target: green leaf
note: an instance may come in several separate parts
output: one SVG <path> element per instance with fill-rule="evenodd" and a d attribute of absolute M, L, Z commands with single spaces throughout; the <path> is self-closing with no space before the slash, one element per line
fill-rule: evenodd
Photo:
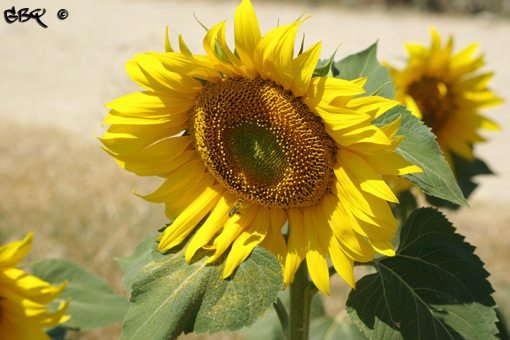
<path fill-rule="evenodd" d="M 470 160 L 464 158 L 453 153 L 450 153 L 455 171 L 455 176 L 458 184 L 465 198 L 467 198 L 472 194 L 478 185 L 474 181 L 474 177 L 478 175 L 491 175 L 493 173 L 486 163 L 477 158 Z M 446 207 L 450 209 L 458 209 L 459 206 L 450 202 L 433 197 L 427 196 L 427 201 L 432 204 L 438 207 Z"/>
<path fill-rule="evenodd" d="M 460 205 L 469 206 L 462 193 L 448 164 L 444 158 L 441 150 L 435 140 L 435 136 L 428 127 L 423 124 L 419 119 L 414 116 L 403 106 L 398 106 L 383 114 L 373 122 L 377 126 L 386 125 L 401 116 L 402 120 L 397 136 L 403 135 L 404 137 L 401 143 L 394 152 L 400 155 L 413 164 L 419 166 L 423 171 L 423 173 L 414 173 L 403 176 L 414 183 L 424 192 L 429 195 L 444 199 Z"/>
<path fill-rule="evenodd" d="M 367 81 L 364 88 L 367 92 L 363 95 L 372 95 L 376 93 L 380 96 L 390 99 L 393 99 L 395 95 L 395 88 L 392 84 L 392 79 L 390 76 L 389 70 L 378 62 L 377 57 L 377 42 L 366 49 L 358 53 L 349 56 L 339 61 L 334 63 L 334 66 L 340 73 L 335 77 L 344 79 L 351 80 L 363 77 L 367 77 Z"/>
<path fill-rule="evenodd" d="M 116 262 L 121 266 L 125 273 L 123 280 L 124 285 L 129 292 L 131 292 L 131 287 L 134 281 L 136 275 L 139 270 L 147 263 L 151 260 L 151 255 L 152 251 L 151 246 L 159 233 L 154 233 L 145 237 L 145 238 L 142 242 L 138 244 L 134 252 L 129 256 L 121 258 L 115 258 Z"/>
<path fill-rule="evenodd" d="M 400 246 L 395 257 L 381 259 L 373 262 L 378 272 L 364 277 L 357 284 L 357 289 L 351 292 L 347 301 L 347 308 L 353 322 L 359 326 L 370 339 L 384 340 L 395 339 L 425 339 L 429 340 L 462 339 L 493 339 L 497 331 L 496 324 L 495 303 L 491 296 L 493 290 L 487 279 L 489 275 L 483 267 L 482 261 L 473 253 L 474 247 L 464 241 L 464 237 L 456 233 L 450 222 L 439 212 L 431 208 L 423 208 L 415 211 L 403 226 Z"/>
<path fill-rule="evenodd" d="M 264 316 L 251 326 L 243 328 L 241 332 L 245 340 L 258 340 L 262 339 L 267 340 L 279 340 L 284 339 L 284 334 L 283 334 L 279 319 L 273 307 Z M 314 319 L 321 318 L 325 316 L 325 309 L 323 301 L 320 294 L 316 294 L 312 301 L 311 312 L 312 326 Z M 287 311 L 289 310 L 289 289 L 284 290 L 278 296 L 282 302 Z"/>
<path fill-rule="evenodd" d="M 68 339 L 68 333 L 67 329 L 59 326 L 57 326 L 46 330 L 47 335 L 52 339 L 50 340 L 64 340 Z"/>
<path fill-rule="evenodd" d="M 121 296 L 115 296 L 110 288 L 104 280 L 68 261 L 52 259 L 40 261 L 33 264 L 32 271 L 34 275 L 54 285 L 58 285 L 68 279 L 67 286 L 58 299 L 65 299 L 71 297 L 71 302 L 66 314 L 71 315 L 71 319 L 59 327 L 62 327 L 83 330 L 87 330 L 95 328 L 100 328 L 112 323 L 122 320 L 128 308 L 129 304 L 126 298 Z"/>
<path fill-rule="evenodd" d="M 310 326 L 310 340 L 334 340 L 338 339 L 359 340 L 367 340 L 367 337 L 354 325 L 349 323 L 346 317 L 345 310 L 336 317 L 334 318 L 324 316 L 313 319 Z"/>
<path fill-rule="evenodd" d="M 154 241 L 151 259 L 136 275 L 132 288 L 131 306 L 125 318 L 121 339 L 145 339 L 164 340 L 177 338 L 182 332 L 213 333 L 224 331 L 234 331 L 251 324 L 264 314 L 276 299 L 283 286 L 282 270 L 279 261 L 268 251 L 257 246 L 248 258 L 237 268 L 232 277 L 225 279 L 221 278 L 224 267 L 225 255 L 212 264 L 206 264 L 201 260 L 206 254 L 206 250 L 199 250 L 189 265 L 184 260 L 185 245 L 178 247 L 166 253 L 157 252 L 157 243 Z"/>

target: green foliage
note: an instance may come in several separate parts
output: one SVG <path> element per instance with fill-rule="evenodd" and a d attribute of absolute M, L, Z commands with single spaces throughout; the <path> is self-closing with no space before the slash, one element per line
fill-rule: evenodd
<path fill-rule="evenodd" d="M 128 272 L 133 271 L 132 265 L 137 268 L 144 262 L 141 258 L 148 260 L 135 276 L 132 285 L 131 306 L 125 318 L 121 339 L 176 339 L 182 332 L 213 333 L 224 331 L 234 331 L 251 324 L 264 314 L 276 299 L 283 286 L 281 265 L 271 253 L 257 246 L 248 258 L 237 268 L 232 277 L 225 279 L 221 278 L 224 267 L 225 255 L 212 264 L 205 264 L 202 260 L 208 253 L 204 250 L 199 250 L 189 265 L 184 260 L 185 244 L 164 253 L 157 251 L 157 242 L 153 240 L 151 256 L 147 258 L 146 253 L 138 249 L 124 264 L 124 268 L 128 268 Z"/>
<path fill-rule="evenodd" d="M 377 42 L 366 49 L 358 53 L 349 56 L 333 64 L 333 66 L 338 72 L 337 78 L 351 80 L 363 77 L 367 77 L 367 81 L 364 87 L 367 92 L 363 95 L 372 95 L 376 94 L 389 99 L 393 99 L 395 90 L 390 75 L 389 70 L 378 62 L 377 57 Z"/>
<path fill-rule="evenodd" d="M 123 283 L 128 291 L 131 292 L 131 286 L 135 279 L 137 272 L 147 263 L 151 260 L 151 255 L 152 251 L 151 246 L 159 233 L 152 233 L 154 234 L 147 235 L 142 242 L 138 244 L 133 253 L 129 256 L 121 258 L 114 258 L 117 262 L 125 272 L 125 275 L 123 279 Z"/>
<path fill-rule="evenodd" d="M 339 73 L 339 72 L 334 66 L 334 59 L 336 52 L 336 50 L 331 57 L 327 60 L 319 61 L 313 74 L 313 78 L 318 76 L 323 77 L 336 77 Z"/>
<path fill-rule="evenodd" d="M 59 327 L 83 330 L 103 327 L 111 323 L 117 322 L 123 319 L 129 305 L 127 299 L 121 296 L 115 296 L 110 288 L 104 280 L 88 272 L 69 261 L 52 259 L 40 261 L 33 264 L 32 269 L 34 275 L 54 285 L 58 285 L 68 279 L 67 286 L 58 299 L 65 299 L 71 297 L 71 302 L 66 314 L 71 315 L 71 319 Z"/>
<path fill-rule="evenodd" d="M 61 327 L 57 326 L 47 330 L 46 332 L 47 334 L 51 339 L 52 340 L 67 340 L 68 338 L 68 333 L 66 328 Z"/>
<path fill-rule="evenodd" d="M 404 137 L 401 143 L 394 152 L 400 155 L 413 164 L 419 166 L 423 171 L 423 173 L 414 173 L 403 176 L 414 183 L 424 192 L 429 195 L 444 199 L 457 204 L 467 206 L 467 202 L 463 195 L 449 166 L 444 158 L 440 149 L 431 130 L 402 106 L 397 106 L 382 115 L 374 121 L 375 125 L 380 126 L 388 124 L 399 117 L 402 117 L 401 124 L 396 136 L 404 135 Z"/>
<path fill-rule="evenodd" d="M 338 339 L 355 340 L 366 340 L 367 338 L 356 326 L 347 322 L 346 316 L 343 312 L 335 318 L 324 316 L 313 319 L 310 326 L 310 340 L 334 340 Z"/>
<path fill-rule="evenodd" d="M 457 182 L 465 198 L 468 198 L 476 188 L 478 184 L 473 181 L 474 177 L 478 175 L 491 175 L 493 173 L 485 162 L 477 158 L 469 160 L 459 156 L 454 153 L 451 153 L 453 166 Z M 457 209 L 459 206 L 450 202 L 433 197 L 427 196 L 428 202 L 438 207 L 446 207 L 452 209 Z"/>
<path fill-rule="evenodd" d="M 357 284 L 357 289 L 351 292 L 347 301 L 347 308 L 353 322 L 359 326 L 370 339 L 384 340 L 389 339 L 438 339 L 493 339 L 497 329 L 495 324 L 497 320 L 491 295 L 493 289 L 487 280 L 488 274 L 479 258 L 473 254 L 474 247 L 464 241 L 464 237 L 456 233 L 450 222 L 439 212 L 430 208 L 422 208 L 414 212 L 403 226 L 400 246 L 395 257 L 373 261 L 378 273 L 365 276 Z"/>
<path fill-rule="evenodd" d="M 273 307 L 261 318 L 251 326 L 243 328 L 241 331 L 244 339 L 249 340 L 258 340 L 262 339 L 267 340 L 280 340 L 285 338 L 277 315 Z M 324 317 L 325 314 L 323 301 L 320 295 L 315 295 L 312 302 L 311 313 L 311 320 L 312 318 L 311 326 L 313 327 L 314 323 L 313 319 Z M 286 310 L 289 310 L 289 304 L 290 300 L 289 293 L 289 288 L 279 293 L 278 297 L 281 301 L 283 306 Z"/>

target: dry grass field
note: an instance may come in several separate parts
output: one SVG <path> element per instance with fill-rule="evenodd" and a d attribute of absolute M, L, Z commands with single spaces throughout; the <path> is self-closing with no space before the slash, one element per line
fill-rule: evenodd
<path fill-rule="evenodd" d="M 6 25 L 0 21 L 0 39 L 4 47 L 0 69 L 0 198 L 0 241 L 4 243 L 21 238 L 29 231 L 34 231 L 34 245 L 28 259 L 66 258 L 104 278 L 118 294 L 125 294 L 121 281 L 122 271 L 112 258 L 129 255 L 145 235 L 162 227 L 166 221 L 162 206 L 148 203 L 132 194 L 132 190 L 147 194 L 157 187 L 162 179 L 138 177 L 121 169 L 101 148 L 93 133 L 100 134 L 102 120 L 107 111 L 102 105 L 118 96 L 138 90 L 125 74 L 124 63 L 137 53 L 162 49 L 164 27 L 168 24 L 177 31 L 184 32 L 191 49 L 200 54 L 203 32 L 191 15 L 195 11 L 211 25 L 228 17 L 230 23 L 237 2 L 188 1 L 152 1 L 143 6 L 141 2 L 113 0 L 63 4 L 56 0 L 47 0 L 48 11 L 62 7 L 69 8 L 70 16 L 64 23 L 48 16 L 48 30 L 43 30 L 34 23 Z M 491 275 L 490 280 L 496 290 L 494 297 L 506 313 L 510 317 L 510 241 L 509 233 L 510 217 L 510 124 L 509 107 L 510 69 L 508 65 L 510 22 L 492 17 L 433 16 L 406 12 L 364 12 L 332 7 L 307 8 L 315 16 L 306 23 L 307 43 L 323 40 L 325 46 L 323 56 L 327 58 L 341 41 L 340 56 L 361 50 L 380 37 L 380 57 L 387 60 L 398 60 L 405 56 L 401 43 L 407 39 L 429 43 L 427 28 L 432 24 L 445 33 L 455 33 L 461 47 L 478 40 L 487 56 L 488 68 L 497 72 L 492 86 L 508 103 L 490 112 L 491 117 L 502 125 L 504 131 L 489 136 L 491 141 L 477 150 L 499 175 L 480 179 L 482 185 L 470 201 L 471 209 L 446 213 L 467 240 L 474 245 Z M 252 0 L 264 31 L 275 26 L 278 17 L 284 22 L 292 21 L 304 11 L 304 5 Z M 72 334 L 75 340 L 118 340 L 120 323 L 101 330 Z M 333 283 L 334 299 L 327 299 L 327 312 L 334 314 L 341 310 L 347 293 L 347 286 L 337 277 Z M 240 335 L 216 335 L 213 339 L 240 339 Z M 27 0 L 27 6 L 40 6 L 35 0 Z M 188 335 L 181 339 L 207 338 Z"/>

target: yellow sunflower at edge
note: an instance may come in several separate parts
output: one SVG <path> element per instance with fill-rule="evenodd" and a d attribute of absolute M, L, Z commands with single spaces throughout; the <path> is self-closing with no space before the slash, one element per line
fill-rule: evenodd
<path fill-rule="evenodd" d="M 66 282 L 56 287 L 36 277 L 29 275 L 23 271 L 13 267 L 18 263 L 29 253 L 32 243 L 32 233 L 29 233 L 24 240 L 11 243 L 0 247 L 0 340 L 51 340 L 43 329 L 53 327 L 68 320 L 71 316 L 64 316 L 70 301 L 62 302 L 56 311 L 48 312 L 49 308 L 47 304 L 57 298 L 65 288 Z"/>
<path fill-rule="evenodd" d="M 440 37 L 435 30 L 431 28 L 432 42 L 430 48 L 417 44 L 406 44 L 405 46 L 409 54 L 409 60 L 406 68 L 401 71 L 389 66 L 392 78 L 396 87 L 397 99 L 407 106 L 409 110 L 431 128 L 447 160 L 452 168 L 451 152 L 468 160 L 473 160 L 472 145 L 486 140 L 478 134 L 478 129 L 498 130 L 499 126 L 479 114 L 477 110 L 501 104 L 502 100 L 496 96 L 486 87 L 494 73 L 478 73 L 474 72 L 484 65 L 483 54 L 475 58 L 473 56 L 479 44 L 473 44 L 453 55 L 453 38 L 450 36 L 446 46 L 442 47 Z"/>
<path fill-rule="evenodd" d="M 159 237 L 159 250 L 164 251 L 178 245 L 206 218 L 187 246 L 185 257 L 188 263 L 200 247 L 214 252 L 205 262 L 213 262 L 230 248 L 222 277 L 229 277 L 257 245 L 267 248 L 279 259 L 284 269 L 284 283 L 292 283 L 297 269 L 305 258 L 313 282 L 324 293 L 329 293 L 328 257 L 346 282 L 354 286 L 353 261 L 370 262 L 376 253 L 395 255 L 390 241 L 398 228 L 388 204 L 398 200 L 379 174 L 398 175 L 422 171 L 393 152 L 402 139 L 395 136 L 400 124 L 400 118 L 380 129 L 370 122 L 398 103 L 376 96 L 359 97 L 366 79 L 346 80 L 312 76 L 319 57 L 321 43 L 316 44 L 294 59 L 294 45 L 297 30 L 302 21 L 276 28 L 262 36 L 251 2 L 244 0 L 234 14 L 235 53 L 228 47 L 225 38 L 225 21 L 208 30 L 202 44 L 207 55 L 192 55 L 180 35 L 180 52 L 175 52 L 166 38 L 166 53 L 149 53 L 137 55 L 127 63 L 127 71 L 132 79 L 148 91 L 126 95 L 106 105 L 111 110 L 103 123 L 111 125 L 101 140 L 122 167 L 141 176 L 160 176 L 167 179 L 155 192 L 144 197 L 147 201 L 165 203 L 167 217 L 175 220 Z M 282 234 L 281 230 L 287 220 L 289 224 L 288 241 Z"/>

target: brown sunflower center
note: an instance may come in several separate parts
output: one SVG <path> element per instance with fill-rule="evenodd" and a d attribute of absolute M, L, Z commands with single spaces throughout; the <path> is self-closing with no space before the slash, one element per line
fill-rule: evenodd
<path fill-rule="evenodd" d="M 451 89 L 443 82 L 433 78 L 425 77 L 409 86 L 408 93 L 415 101 L 423 116 L 422 120 L 427 126 L 431 127 L 433 133 L 437 134 L 448 120 L 450 115 L 454 108 L 453 95 L 452 97 Z"/>
<path fill-rule="evenodd" d="M 207 84 L 197 98 L 190 121 L 190 133 L 195 146 L 211 173 L 231 192 L 248 201 L 268 207 L 293 208 L 317 204 L 330 188 L 334 177 L 332 168 L 335 160 L 336 149 L 334 142 L 325 131 L 321 119 L 312 113 L 304 103 L 274 82 L 257 78 L 226 79 L 217 84 Z"/>

